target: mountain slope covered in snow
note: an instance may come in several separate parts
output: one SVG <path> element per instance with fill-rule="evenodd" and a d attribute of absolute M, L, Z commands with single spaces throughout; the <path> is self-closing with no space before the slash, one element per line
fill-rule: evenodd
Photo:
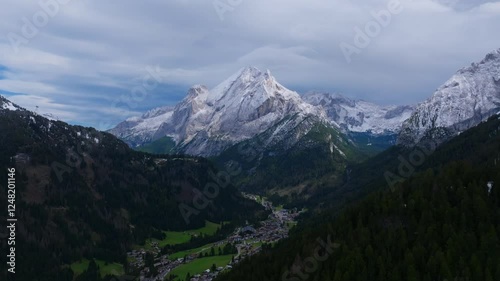
<path fill-rule="evenodd" d="M 411 146 L 425 139 L 432 139 L 438 141 L 443 141 L 486 120 L 500 110 L 500 48 L 486 55 L 484 59 L 478 63 L 473 63 L 468 67 L 462 68 L 437 90 L 430 98 L 418 105 L 409 119 L 404 122 L 399 138 L 397 143 L 407 146 Z"/>
<path fill-rule="evenodd" d="M 358 133 L 352 139 L 364 139 L 363 145 L 369 146 L 373 137 L 383 137 L 377 141 L 382 144 L 378 149 L 394 144 L 392 136 L 397 134 L 403 121 L 409 117 L 413 107 L 409 106 L 379 106 L 368 102 L 352 100 L 337 94 L 311 93 L 302 96 L 278 83 L 269 71 L 262 71 L 253 67 L 247 67 L 240 70 L 211 90 L 204 86 L 198 85 L 191 88 L 185 98 L 174 107 L 160 107 L 152 110 L 139 117 L 133 117 L 119 124 L 110 131 L 133 147 L 147 146 L 146 150 L 158 148 L 163 152 L 180 152 L 194 155 L 209 156 L 216 156 L 231 146 L 259 135 L 289 117 L 294 116 L 295 122 L 300 122 L 311 116 L 315 116 L 315 120 L 336 129 L 341 129 L 345 133 Z M 285 122 L 279 130 L 294 132 L 294 123 Z M 308 131 L 303 128 L 290 139 L 296 141 Z M 273 139 L 279 135 L 269 135 L 269 143 L 279 141 Z M 169 149 L 161 149 L 162 143 L 168 143 Z"/>
<path fill-rule="evenodd" d="M 353 100 L 339 94 L 311 92 L 303 96 L 303 99 L 310 104 L 323 107 L 330 121 L 334 122 L 347 131 L 360 133 L 364 132 L 376 135 L 393 134 L 399 132 L 401 125 L 411 114 L 414 108 L 413 106 L 382 106 L 361 100 Z"/>
<path fill-rule="evenodd" d="M 9 110 L 13 111 L 20 110 L 24 110 L 24 109 L 13 103 L 8 100 L 2 96 L 0 96 L 0 110 Z"/>
<path fill-rule="evenodd" d="M 299 119 L 303 119 L 309 116 L 316 116 L 321 120 L 326 121 L 326 117 L 321 109 L 303 102 L 301 98 L 297 93 L 287 89 L 276 81 L 269 71 L 264 72 L 252 67 L 248 67 L 239 71 L 211 90 L 203 86 L 198 85 L 191 88 L 185 98 L 173 108 L 161 108 L 148 113 L 139 118 L 133 118 L 121 123 L 115 128 L 109 131 L 135 147 L 168 136 L 177 144 L 177 151 L 194 155 L 210 156 L 218 154 L 228 147 L 241 141 L 251 138 L 275 125 L 286 117 L 295 116 Z"/>

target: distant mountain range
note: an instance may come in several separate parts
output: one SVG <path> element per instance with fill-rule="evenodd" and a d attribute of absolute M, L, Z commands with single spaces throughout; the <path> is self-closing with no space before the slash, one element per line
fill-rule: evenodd
<path fill-rule="evenodd" d="M 297 93 L 286 88 L 275 80 L 269 70 L 263 72 L 253 67 L 245 67 L 211 90 L 199 85 L 192 87 L 185 98 L 174 107 L 158 107 L 147 112 L 140 117 L 129 118 L 109 131 L 133 147 L 140 147 L 160 140 L 165 143 L 165 137 L 170 140 L 171 151 L 204 156 L 213 156 L 218 155 L 234 144 L 250 139 L 280 124 L 263 143 L 270 144 L 279 142 L 279 136 L 288 135 L 293 137 L 287 141 L 289 148 L 309 131 L 315 124 L 319 123 L 344 133 L 352 132 L 369 134 L 375 136 L 397 134 L 403 121 L 411 115 L 413 106 L 380 106 L 363 101 L 351 100 L 339 94 L 317 93 L 310 93 L 302 97 Z M 296 125 L 308 119 L 308 126 L 302 126 L 299 132 Z M 283 122 L 286 120 L 293 120 L 293 122 Z"/>
<path fill-rule="evenodd" d="M 288 147 L 299 141 L 317 122 L 347 135 L 354 145 L 362 146 L 371 145 L 370 139 L 379 139 L 379 151 L 397 143 L 407 146 L 413 145 L 420 141 L 427 135 L 446 139 L 485 120 L 500 109 L 500 49 L 490 53 L 481 61 L 458 71 L 427 100 L 418 105 L 382 106 L 360 100 L 352 100 L 340 94 L 310 92 L 301 97 L 299 94 L 286 88 L 273 77 L 269 70 L 263 71 L 253 67 L 245 67 L 211 90 L 199 85 L 192 87 L 185 98 L 174 107 L 162 107 L 156 108 L 139 117 L 130 118 L 109 131 L 133 147 L 141 147 L 159 140 L 169 146 L 169 151 L 204 156 L 217 156 L 233 145 L 252 138 L 274 127 L 274 134 L 268 134 L 269 139 L 260 141 L 265 144 L 275 143 L 280 135 L 294 136 L 288 142 Z M 295 125 L 307 119 L 315 121 L 297 131 Z M 359 143 L 360 136 L 367 140 Z M 294 122 L 282 122 L 291 118 Z"/>
<path fill-rule="evenodd" d="M 311 92 L 303 95 L 303 100 L 308 103 L 316 106 L 320 106 L 326 113 L 329 120 L 340 127 L 349 132 L 368 133 L 375 135 L 395 134 L 399 133 L 403 121 L 410 117 L 415 107 L 409 105 L 403 106 L 382 106 L 361 100 L 353 100 L 339 94 Z"/>

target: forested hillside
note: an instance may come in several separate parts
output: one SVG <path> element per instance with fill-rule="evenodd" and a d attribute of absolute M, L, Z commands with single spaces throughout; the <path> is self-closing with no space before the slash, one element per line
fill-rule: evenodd
<path fill-rule="evenodd" d="M 273 197 L 277 202 L 285 204 L 288 208 L 297 207 L 306 207 L 312 210 L 329 208 L 339 210 L 373 192 L 378 190 L 390 188 L 395 183 L 405 179 L 429 168 L 436 168 L 451 161 L 460 160 L 465 160 L 473 165 L 480 164 L 492 157 L 491 153 L 495 148 L 496 142 L 488 137 L 494 135 L 498 126 L 495 122 L 497 117 L 493 116 L 491 121 L 464 132 L 459 136 L 450 140 L 444 145 L 440 145 L 431 140 L 425 141 L 414 147 L 394 146 L 365 161 L 349 164 L 341 177 L 321 177 L 309 182 L 301 192 L 308 196 L 295 196 Z"/>
<path fill-rule="evenodd" d="M 7 168 L 16 168 L 17 248 L 18 265 L 17 280 L 71 280 L 71 271 L 63 265 L 85 258 L 94 258 L 106 261 L 124 263 L 126 250 L 133 244 L 143 244 L 146 238 L 161 236 L 161 230 L 181 230 L 198 228 L 204 225 L 206 220 L 215 221 L 244 221 L 251 217 L 255 217 L 261 208 L 255 203 L 242 198 L 235 187 L 219 178 L 217 169 L 205 159 L 182 156 L 151 155 L 129 149 L 126 144 L 109 134 L 99 132 L 93 129 L 70 125 L 57 121 L 52 121 L 28 111 L 20 110 L 0 110 L 0 171 L 0 187 L 6 191 Z M 220 188 L 217 195 L 210 199 L 206 206 L 193 206 L 193 200 L 208 183 L 218 183 Z M 7 192 L 1 192 L 0 197 L 1 202 L 7 202 Z M 185 206 L 193 212 L 187 212 L 179 206 Z M 6 213 L 2 213 L 0 219 L 6 221 Z"/>
<path fill-rule="evenodd" d="M 235 179 L 244 190 L 255 193 L 266 193 L 272 189 L 282 191 L 292 190 L 296 187 L 325 176 L 334 177 L 341 177 L 348 165 L 366 157 L 347 136 L 337 130 L 317 122 L 303 137 L 292 146 L 287 148 L 287 142 L 298 133 L 291 133 L 278 142 L 271 145 L 265 143 L 269 136 L 275 133 L 274 128 L 267 131 L 253 138 L 234 145 L 212 160 L 222 168 L 227 163 L 235 162 L 240 163 L 243 172 Z M 302 190 L 302 193 L 313 194 L 313 190 Z M 284 126 L 280 122 L 276 127 Z"/>
<path fill-rule="evenodd" d="M 296 229 L 290 239 L 278 244 L 272 249 L 267 248 L 259 255 L 250 258 L 229 273 L 219 277 L 218 280 L 398 280 L 500 280 L 500 161 L 500 121 L 496 115 L 487 122 L 469 130 L 438 148 L 431 156 L 426 158 L 405 181 L 396 183 L 389 189 L 386 183 L 377 191 L 358 203 L 339 213 L 336 209 L 311 218 Z"/>

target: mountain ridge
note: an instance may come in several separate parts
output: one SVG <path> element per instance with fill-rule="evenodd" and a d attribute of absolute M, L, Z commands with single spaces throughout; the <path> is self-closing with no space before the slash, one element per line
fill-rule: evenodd
<path fill-rule="evenodd" d="M 263 132 L 276 124 L 285 117 L 297 114 L 302 118 L 313 114 L 326 122 L 326 117 L 321 110 L 309 104 L 303 102 L 299 94 L 288 89 L 278 83 L 268 70 L 263 72 L 253 67 L 245 67 L 212 89 L 199 85 L 193 86 L 188 92 L 187 96 L 170 111 L 166 110 L 163 114 L 153 118 L 131 119 L 120 124 L 110 131 L 133 146 L 141 143 L 135 140 L 138 135 L 147 142 L 166 136 L 173 138 L 181 152 L 194 155 L 209 156 L 216 155 L 229 146 L 252 137 Z"/>
<path fill-rule="evenodd" d="M 372 103 L 350 99 L 338 94 L 322 94 L 321 97 L 312 93 L 301 96 L 297 93 L 286 88 L 276 80 L 269 70 L 261 71 L 254 67 L 244 67 L 211 90 L 201 85 L 192 86 L 183 100 L 173 107 L 158 107 L 147 112 L 140 117 L 132 117 L 121 123 L 109 131 L 123 140 L 133 147 L 139 147 L 167 137 L 177 144 L 173 151 L 204 156 L 215 156 L 236 143 L 252 138 L 277 124 L 285 118 L 296 114 L 303 119 L 307 116 L 315 115 L 318 122 L 326 123 L 333 128 L 341 130 L 345 133 L 351 131 L 377 135 L 395 134 L 399 132 L 398 120 L 406 118 L 412 106 L 379 106 Z M 343 101 L 340 105 L 330 103 L 334 101 Z M 363 112 L 364 108 L 369 108 L 370 112 Z M 330 105 L 324 101 L 329 98 Z"/>
<path fill-rule="evenodd" d="M 362 100 L 357 100 L 351 99 L 341 94 L 336 93 L 310 92 L 303 96 L 304 101 L 317 106 L 322 106 L 325 110 L 330 121 L 334 122 L 349 132 L 361 132 L 370 133 L 376 135 L 394 134 L 399 133 L 400 128 L 403 121 L 409 118 L 414 108 L 412 105 L 402 105 L 398 106 L 394 105 L 381 106 L 373 103 Z"/>
<path fill-rule="evenodd" d="M 409 119 L 404 122 L 397 143 L 406 146 L 412 146 L 424 139 L 431 138 L 445 140 L 486 120 L 500 109 L 500 48 L 489 53 L 478 63 L 474 63 L 457 71 L 452 77 L 436 90 L 433 95 L 418 105 Z"/>

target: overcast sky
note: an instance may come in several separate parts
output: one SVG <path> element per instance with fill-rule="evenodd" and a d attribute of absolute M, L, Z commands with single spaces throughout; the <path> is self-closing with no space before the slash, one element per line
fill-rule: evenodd
<path fill-rule="evenodd" d="M 125 119 L 157 106 L 174 104 L 183 98 L 191 85 L 200 84 L 212 87 L 243 67 L 250 65 L 270 70 L 280 83 L 301 93 L 313 90 L 343 93 L 347 96 L 385 104 L 401 104 L 416 103 L 430 96 L 434 90 L 459 69 L 481 59 L 489 52 L 500 48 L 500 2 L 461 0 L 400 0 L 399 7 L 391 0 L 138 0 L 54 0 L 30 1 L 4 0 L 0 13 L 0 93 L 22 106 L 43 113 L 51 113 L 68 122 L 106 129 Z M 364 40 L 355 41 L 356 30 L 369 30 Z M 373 23 L 375 14 L 384 15 L 378 24 Z M 43 9 L 41 3 L 52 3 Z"/>

